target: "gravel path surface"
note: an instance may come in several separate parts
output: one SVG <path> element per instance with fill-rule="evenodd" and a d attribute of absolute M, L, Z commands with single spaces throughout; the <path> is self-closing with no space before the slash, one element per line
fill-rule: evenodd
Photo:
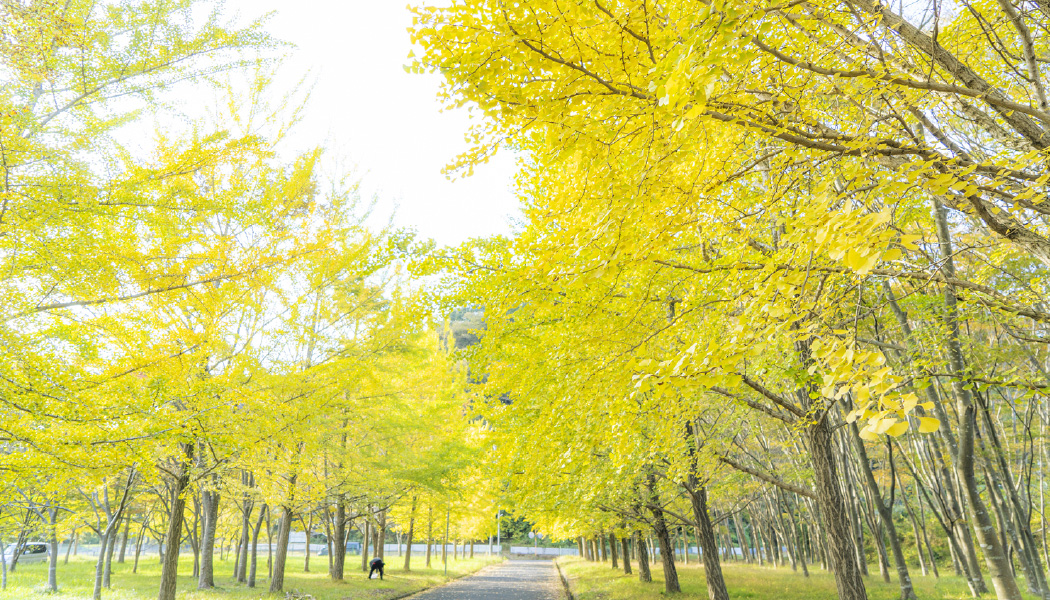
<path fill-rule="evenodd" d="M 414 600 L 564 600 L 565 593 L 553 562 L 548 560 L 531 560 L 517 561 L 511 560 L 484 569 L 472 576 L 457 580 L 441 587 L 413 596 Z"/>

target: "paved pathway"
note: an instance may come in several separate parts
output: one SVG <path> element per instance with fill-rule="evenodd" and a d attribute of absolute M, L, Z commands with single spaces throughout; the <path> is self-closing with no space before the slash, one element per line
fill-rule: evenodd
<path fill-rule="evenodd" d="M 444 586 L 413 596 L 414 600 L 564 600 L 565 592 L 552 560 L 511 560 L 500 564 L 487 567 L 474 575 L 454 581 Z"/>

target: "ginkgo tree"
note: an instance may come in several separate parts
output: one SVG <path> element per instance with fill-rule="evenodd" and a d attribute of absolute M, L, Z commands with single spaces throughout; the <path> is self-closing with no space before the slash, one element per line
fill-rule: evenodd
<path fill-rule="evenodd" d="M 570 371 L 586 364 L 607 382 L 631 373 L 638 385 L 618 393 L 662 396 L 707 391 L 732 399 L 805 433 L 826 543 L 841 598 L 865 598 L 854 508 L 839 490 L 844 473 L 832 450 L 843 442 L 835 422 L 857 421 L 867 439 L 927 433 L 944 440 L 952 458 L 931 465 L 945 488 L 953 548 L 976 594 L 984 591 L 973 535 L 1000 598 L 1021 597 L 999 529 L 1010 529 L 1030 591 L 1046 596 L 1045 569 L 1023 530 L 1003 514 L 1030 515 L 1011 493 L 982 494 L 974 459 L 977 427 L 991 437 L 998 425 L 976 419 L 988 390 L 975 394 L 974 351 L 963 338 L 959 305 L 973 305 L 965 318 L 992 322 L 1007 355 L 1014 340 L 1025 343 L 1033 361 L 1016 363 L 1028 381 L 984 377 L 996 394 L 1024 394 L 1042 376 L 1041 342 L 1020 338 L 1017 331 L 1042 328 L 1041 285 L 1005 284 L 1013 276 L 1042 280 L 1045 258 L 1041 208 L 1028 197 L 1045 183 L 1038 28 L 1044 26 L 1039 8 L 1000 3 L 945 16 L 930 6 L 933 31 L 886 6 L 869 3 L 649 3 L 502 2 L 479 0 L 418 9 L 414 33 L 422 51 L 413 68 L 442 73 L 449 103 L 480 108 L 473 149 L 458 163 L 468 169 L 509 141 L 526 156 L 519 179 L 526 226 L 514 240 L 485 242 L 454 257 L 470 301 L 487 308 L 489 343 L 496 352 L 518 336 L 531 357 L 511 363 L 518 380 L 557 378 L 566 385 L 561 402 L 582 403 Z M 921 329 L 935 345 L 902 344 L 915 330 L 896 298 L 917 295 L 942 307 Z M 965 237 L 968 269 L 960 276 L 951 239 Z M 559 354 L 594 340 L 606 345 L 585 358 Z M 897 564 L 903 598 L 913 596 L 905 564 Z"/>

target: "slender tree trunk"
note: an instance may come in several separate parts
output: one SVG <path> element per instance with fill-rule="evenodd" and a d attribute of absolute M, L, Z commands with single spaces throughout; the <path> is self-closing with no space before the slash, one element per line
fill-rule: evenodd
<path fill-rule="evenodd" d="M 280 521 L 276 553 L 274 561 L 273 574 L 270 585 L 270 593 L 283 592 L 284 575 L 287 557 L 290 532 L 292 525 L 293 514 L 290 506 L 286 505 L 282 507 L 281 521 Z M 296 484 L 294 475 L 291 481 L 293 487 Z"/>
<path fill-rule="evenodd" d="M 189 467 L 192 461 L 194 448 L 192 444 L 182 444 L 182 448 L 185 458 L 182 463 L 180 474 L 175 484 L 171 501 L 171 510 L 168 529 L 165 539 L 166 545 L 163 557 L 161 577 L 159 588 L 158 600 L 175 600 L 180 545 L 185 507 L 185 500 L 184 493 L 189 483 Z"/>
<path fill-rule="evenodd" d="M 1025 580 L 1029 592 L 1046 600 L 1050 600 L 1050 591 L 1031 529 L 1030 510 L 1018 494 L 1016 485 L 1007 460 L 994 422 L 991 417 L 987 399 L 979 392 L 975 394 L 987 435 L 980 437 L 982 450 L 994 457 L 995 461 L 989 461 L 987 470 L 989 487 L 999 493 L 1001 499 L 1004 525 L 1001 529 L 1004 534 L 1008 531 L 1020 550 L 1021 563 L 1025 573 Z"/>
<path fill-rule="evenodd" d="M 314 517 L 313 513 L 310 513 L 306 527 L 305 559 L 304 560 L 304 573 L 309 573 L 309 567 L 311 552 L 311 547 L 310 549 L 311 541 L 312 529 Z"/>
<path fill-rule="evenodd" d="M 254 588 L 256 584 L 257 562 L 257 547 L 262 524 L 268 512 L 267 504 L 263 504 L 260 510 L 259 516 L 252 534 L 250 556 L 250 565 L 247 580 L 247 587 Z"/>
<path fill-rule="evenodd" d="M 384 558 L 385 548 L 385 543 L 387 528 L 387 523 L 386 512 L 385 510 L 380 513 L 378 532 L 375 555 L 382 559 Z"/>
<path fill-rule="evenodd" d="M 59 547 L 57 532 L 57 522 L 58 508 L 48 508 L 47 512 L 49 519 L 49 539 L 50 551 L 48 567 L 48 582 L 44 593 L 54 593 L 58 592 L 57 576 L 57 570 Z"/>
<path fill-rule="evenodd" d="M 217 528 L 217 521 L 219 506 L 219 493 L 212 491 L 202 491 L 202 513 L 203 519 L 200 546 L 201 557 L 198 584 L 198 589 L 210 589 L 214 587 L 214 550 Z"/>
<path fill-rule="evenodd" d="M 660 545 L 660 556 L 665 578 L 665 594 L 676 594 L 681 592 L 680 586 L 674 560 L 674 553 L 660 500 L 655 489 L 655 476 L 648 474 L 648 507 L 653 519 L 653 526 Z"/>
<path fill-rule="evenodd" d="M 625 535 L 620 538 L 621 552 L 624 574 L 628 575 L 632 574 L 630 559 L 630 542 L 628 536 Z"/>
<path fill-rule="evenodd" d="M 913 529 L 914 536 L 916 541 L 917 554 L 923 576 L 927 576 L 929 572 L 926 560 L 926 554 L 923 549 L 923 539 L 925 535 L 924 527 L 920 528 L 915 514 L 908 501 L 906 492 L 898 473 L 897 480 L 900 491 L 901 498 Z M 936 564 L 932 560 L 932 555 L 930 556 L 935 577 L 940 576 L 936 572 Z"/>
<path fill-rule="evenodd" d="M 334 528 L 333 559 L 330 578 L 334 581 L 342 581 L 344 577 L 346 550 L 346 504 L 345 499 L 342 495 L 338 495 Z"/>
<path fill-rule="evenodd" d="M 108 542 L 105 548 L 105 561 L 103 575 L 103 586 L 107 589 L 111 589 L 111 583 L 112 561 L 116 546 L 119 529 L 119 521 L 108 537 Z"/>
<path fill-rule="evenodd" d="M 989 574 L 999 600 L 1021 600 L 1022 596 L 1018 587 L 1010 564 L 997 534 L 996 529 L 980 495 L 975 476 L 974 446 L 977 414 L 969 387 L 963 379 L 966 371 L 962 350 L 955 288 L 947 283 L 944 287 L 945 307 L 944 320 L 948 331 L 947 346 L 952 388 L 955 396 L 957 413 L 959 418 L 958 449 L 955 459 L 955 469 L 969 506 L 977 538 L 982 548 Z M 949 231 L 945 211 L 939 200 L 934 200 L 934 215 L 943 263 L 942 268 L 947 278 L 955 279 L 955 271 Z"/>
<path fill-rule="evenodd" d="M 271 514 L 268 511 L 266 518 L 267 530 L 267 561 L 268 573 L 267 578 L 272 580 L 273 572 L 273 547 Z"/>
<path fill-rule="evenodd" d="M 326 550 L 328 558 L 328 573 L 330 578 L 333 577 L 334 569 L 334 560 L 333 560 L 335 548 L 333 544 L 334 534 L 332 526 L 332 516 L 330 507 L 326 506 L 324 510 L 324 515 L 326 543 Z"/>
<path fill-rule="evenodd" d="M 121 538 L 120 547 L 117 562 L 122 565 L 125 561 L 126 548 L 128 543 L 131 523 L 131 515 L 129 511 L 125 519 L 125 526 Z"/>
<path fill-rule="evenodd" d="M 75 530 L 71 533 L 69 541 L 67 545 L 67 550 L 64 557 L 63 564 L 68 564 L 69 560 L 70 554 L 75 544 L 75 539 L 77 536 L 77 531 Z"/>
<path fill-rule="evenodd" d="M 639 567 L 639 580 L 644 583 L 651 583 L 652 579 L 649 566 L 648 553 L 645 543 L 645 538 L 640 531 L 636 531 L 634 535 L 637 551 L 637 559 Z"/>
<path fill-rule="evenodd" d="M 788 512 L 788 525 L 793 547 L 799 564 L 803 572 L 804 577 L 809 577 L 809 574 L 804 550 L 800 536 L 798 532 L 798 521 L 795 516 L 793 505 L 790 498 L 785 496 L 778 488 L 777 494 L 782 497 L 783 502 Z"/>
<path fill-rule="evenodd" d="M 869 495 L 880 517 L 887 534 L 897 571 L 901 597 L 902 600 L 917 600 L 908 569 L 898 537 L 892 514 L 892 508 L 884 502 L 878 485 L 870 468 L 870 462 L 865 445 L 859 434 L 858 426 L 854 421 L 849 426 L 862 477 L 868 488 Z M 892 461 L 892 444 L 887 447 Z"/>
<path fill-rule="evenodd" d="M 237 563 L 235 573 L 237 582 L 242 583 L 246 582 L 247 578 L 247 565 L 252 532 L 251 523 L 251 517 L 254 507 L 254 503 L 248 499 L 244 499 L 242 506 L 241 540 L 239 544 Z"/>
<path fill-rule="evenodd" d="M 143 522 L 142 527 L 135 541 L 135 550 L 132 574 L 136 574 L 138 565 L 145 536 L 145 531 L 149 519 L 149 515 L 147 515 Z"/>
<path fill-rule="evenodd" d="M 362 542 L 362 549 L 361 568 L 362 572 L 369 572 L 368 565 L 369 546 L 371 535 L 371 527 L 370 520 L 365 515 Z"/>
<path fill-rule="evenodd" d="M 416 512 L 417 498 L 414 496 L 411 503 L 410 517 L 404 559 L 404 571 L 409 572 L 411 569 L 411 562 L 412 546 L 414 539 L 414 528 Z"/>
<path fill-rule="evenodd" d="M 427 541 L 426 556 L 425 560 L 426 562 L 426 568 L 431 568 L 431 559 L 433 540 L 433 534 L 432 530 L 433 522 L 433 514 L 432 507 L 428 507 Z"/>
<path fill-rule="evenodd" d="M 699 541 L 699 548 L 702 556 L 709 600 L 728 600 L 729 596 L 724 579 L 718 555 L 718 549 L 714 531 L 708 511 L 706 487 L 697 485 L 689 494 L 695 523 L 695 532 Z"/>
<path fill-rule="evenodd" d="M 741 555 L 745 562 L 750 562 L 750 558 L 747 546 L 743 536 L 743 528 L 739 521 L 739 515 L 730 518 L 728 522 L 732 529 L 732 533 L 736 536 L 738 544 L 741 550 Z"/>
<path fill-rule="evenodd" d="M 445 564 L 447 569 L 447 552 L 449 540 L 449 530 L 448 526 L 449 516 L 449 509 L 447 509 L 446 518 L 446 523 L 445 534 L 443 538 L 442 549 L 441 553 L 443 566 Z"/>
<path fill-rule="evenodd" d="M 100 544 L 99 553 L 96 562 L 95 575 L 93 593 L 93 600 L 101 600 L 102 595 L 104 572 L 104 565 L 107 547 L 109 540 L 104 531 L 100 536 Z"/>
<path fill-rule="evenodd" d="M 867 593 L 856 559 L 858 553 L 840 483 L 833 452 L 833 431 L 826 415 L 817 418 L 806 429 L 809 444 L 811 464 L 813 468 L 816 498 L 829 549 L 838 593 L 840 600 L 867 600 Z M 796 391 L 798 403 L 808 412 L 813 398 L 821 397 L 819 392 L 811 382 Z M 806 369 L 812 362 L 809 341 L 801 340 L 794 343 L 801 363 Z"/>

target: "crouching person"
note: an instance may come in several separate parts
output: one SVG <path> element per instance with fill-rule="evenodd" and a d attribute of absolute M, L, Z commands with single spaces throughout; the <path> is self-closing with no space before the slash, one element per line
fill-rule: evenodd
<path fill-rule="evenodd" d="M 378 571 L 381 580 L 383 579 L 384 571 L 384 563 L 381 557 L 374 557 L 370 562 L 370 567 L 371 567 L 368 578 L 371 579 L 374 573 Z"/>

